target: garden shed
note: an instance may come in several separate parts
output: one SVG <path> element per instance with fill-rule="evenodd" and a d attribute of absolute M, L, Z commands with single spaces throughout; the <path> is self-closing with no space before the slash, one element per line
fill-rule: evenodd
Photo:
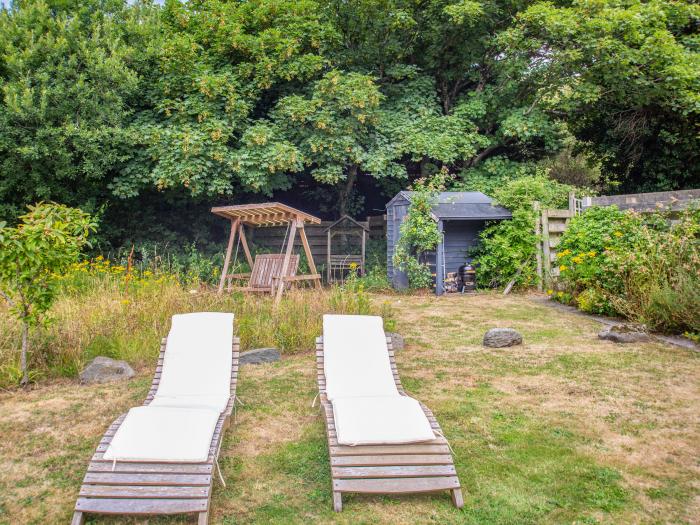
<path fill-rule="evenodd" d="M 508 209 L 493 204 L 492 199 L 480 192 L 440 192 L 432 209 L 433 218 L 437 221 L 439 230 L 442 234 L 442 240 L 435 253 L 429 256 L 428 261 L 436 278 L 436 294 L 441 295 L 443 291 L 443 283 L 446 273 L 455 272 L 468 260 L 468 250 L 476 246 L 479 234 L 489 221 L 509 219 L 513 216 Z M 387 277 L 395 288 L 406 288 L 408 284 L 406 274 L 394 268 L 393 259 L 395 248 L 400 236 L 400 226 L 408 211 L 412 193 L 411 191 L 400 191 L 387 205 Z"/>

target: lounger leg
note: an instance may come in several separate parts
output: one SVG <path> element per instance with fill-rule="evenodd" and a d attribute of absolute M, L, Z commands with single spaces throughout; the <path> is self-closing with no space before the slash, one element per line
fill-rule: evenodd
<path fill-rule="evenodd" d="M 457 489 L 453 489 L 451 492 L 452 501 L 456 508 L 462 508 L 464 505 L 464 503 L 461 489 L 459 488 Z"/>
<path fill-rule="evenodd" d="M 209 518 L 208 511 L 204 512 L 200 512 L 198 515 L 198 525 L 208 525 L 209 523 Z"/>
<path fill-rule="evenodd" d="M 71 525 L 83 525 L 85 520 L 84 514 L 82 512 L 76 511 L 73 516 L 71 523 Z"/>
<path fill-rule="evenodd" d="M 335 492 L 334 490 L 333 495 L 333 508 L 335 512 L 341 512 L 342 510 L 342 493 L 340 492 Z"/>

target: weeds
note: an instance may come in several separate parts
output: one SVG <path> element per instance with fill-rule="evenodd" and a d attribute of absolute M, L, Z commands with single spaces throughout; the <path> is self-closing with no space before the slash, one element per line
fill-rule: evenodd
<path fill-rule="evenodd" d="M 217 294 L 213 287 L 194 278 L 183 283 L 173 274 L 144 270 L 127 277 L 126 267 L 99 258 L 76 264 L 62 280 L 62 294 L 49 312 L 50 322 L 46 327 L 33 330 L 30 335 L 32 352 L 29 358 L 35 381 L 47 377 L 74 377 L 88 361 L 98 355 L 126 360 L 137 367 L 151 362 L 158 352 L 160 339 L 168 332 L 172 314 L 199 311 L 226 311 L 235 313 L 237 335 L 241 338 L 242 348 L 275 347 L 284 353 L 291 354 L 313 349 L 315 339 L 322 331 L 321 318 L 324 313 L 376 314 L 384 316 L 388 331 L 393 325 L 388 303 L 376 305 L 362 288 L 336 287 L 326 290 L 305 289 L 287 291 L 276 308 L 270 295 Z M 0 310 L 0 387 L 17 384 L 19 371 L 19 327 L 6 310 Z"/>

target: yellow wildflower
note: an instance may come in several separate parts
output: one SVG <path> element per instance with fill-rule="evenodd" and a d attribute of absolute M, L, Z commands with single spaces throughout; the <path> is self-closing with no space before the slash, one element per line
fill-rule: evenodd
<path fill-rule="evenodd" d="M 565 265 L 561 265 L 560 267 L 559 265 L 559 270 L 562 272 L 567 270 L 568 267 Z"/>
<path fill-rule="evenodd" d="M 614 234 L 618 238 L 623 236 L 622 232 L 618 231 L 615 231 Z"/>
<path fill-rule="evenodd" d="M 596 251 L 592 250 L 588 252 L 588 256 L 591 257 L 595 257 L 597 253 Z"/>

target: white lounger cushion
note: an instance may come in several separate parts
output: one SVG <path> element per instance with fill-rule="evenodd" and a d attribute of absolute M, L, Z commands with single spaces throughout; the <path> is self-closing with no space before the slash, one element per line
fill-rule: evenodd
<path fill-rule="evenodd" d="M 340 397 L 366 397 L 399 395 L 394 381 L 381 317 L 356 315 L 323 315 L 324 370 L 326 378 L 326 394 L 330 401 Z"/>
<path fill-rule="evenodd" d="M 398 395 L 389 397 L 337 398 L 332 402 L 338 443 L 342 445 L 367 445 L 412 443 L 433 440 L 435 436 L 427 419 L 418 401 L 410 397 Z"/>
<path fill-rule="evenodd" d="M 212 439 L 220 413 L 212 409 L 198 409 L 143 406 L 130 409 L 126 417 L 115 434 L 103 457 L 107 460 L 149 462 L 205 462 L 208 458 Z"/>
<path fill-rule="evenodd" d="M 419 403 L 415 399 L 399 394 L 393 375 L 381 317 L 353 315 L 323 315 L 324 371 L 326 378 L 326 394 L 333 407 L 337 438 L 340 445 L 363 445 L 414 443 L 436 439 L 429 422 Z"/>
<path fill-rule="evenodd" d="M 224 410 L 229 400 L 232 360 L 233 314 L 204 312 L 176 315 L 172 317 L 172 326 L 167 338 L 166 349 L 160 382 L 151 406 L 210 407 L 220 412 Z"/>

